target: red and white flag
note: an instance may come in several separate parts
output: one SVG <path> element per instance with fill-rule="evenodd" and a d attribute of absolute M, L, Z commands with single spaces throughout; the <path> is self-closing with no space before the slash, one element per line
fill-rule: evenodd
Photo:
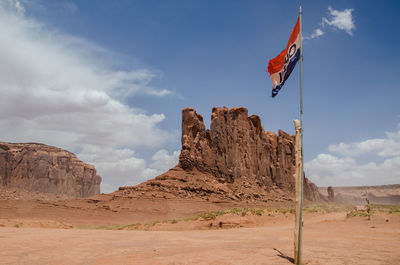
<path fill-rule="evenodd" d="M 268 71 L 273 84 L 272 97 L 276 96 L 290 75 L 300 57 L 301 38 L 300 31 L 300 17 L 299 17 L 294 28 L 293 29 L 286 47 L 278 56 L 268 62 Z"/>

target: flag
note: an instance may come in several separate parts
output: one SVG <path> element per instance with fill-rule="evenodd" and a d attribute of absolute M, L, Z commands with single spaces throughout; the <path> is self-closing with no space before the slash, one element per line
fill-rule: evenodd
<path fill-rule="evenodd" d="M 268 62 L 268 71 L 273 84 L 272 97 L 276 96 L 290 75 L 300 57 L 300 49 L 301 45 L 300 34 L 300 17 L 299 17 L 294 28 L 293 29 L 286 47 L 278 56 Z"/>

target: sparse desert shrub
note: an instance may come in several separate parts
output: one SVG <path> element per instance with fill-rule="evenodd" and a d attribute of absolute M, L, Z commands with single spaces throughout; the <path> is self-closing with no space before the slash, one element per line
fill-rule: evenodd
<path fill-rule="evenodd" d="M 208 220 L 215 220 L 217 216 L 217 213 L 215 212 L 210 212 L 202 214 L 201 214 L 198 219 L 203 218 L 201 219 Z"/>
<path fill-rule="evenodd" d="M 351 211 L 354 207 L 354 205 L 341 204 L 331 203 L 312 203 L 305 206 L 304 205 L 303 211 L 308 212 L 316 213 L 317 212 L 325 213 L 336 212 L 346 212 Z"/>
<path fill-rule="evenodd" d="M 383 213 L 387 213 L 391 214 L 396 213 L 400 213 L 400 205 L 385 205 L 375 204 L 371 204 L 371 210 L 374 211 Z"/>
<path fill-rule="evenodd" d="M 253 209 L 252 213 L 259 216 L 262 216 L 264 212 L 264 209 Z"/>
<path fill-rule="evenodd" d="M 232 208 L 232 209 L 210 212 L 200 214 L 194 217 L 185 219 L 186 220 L 196 220 L 200 219 L 209 220 L 214 220 L 219 216 L 225 215 L 228 214 L 234 214 L 244 216 L 248 214 L 249 213 L 255 215 L 262 216 L 265 210 L 260 208 Z"/>
<path fill-rule="evenodd" d="M 346 214 L 347 218 L 352 217 L 368 217 L 369 214 L 364 210 L 359 210 L 355 209 Z"/>

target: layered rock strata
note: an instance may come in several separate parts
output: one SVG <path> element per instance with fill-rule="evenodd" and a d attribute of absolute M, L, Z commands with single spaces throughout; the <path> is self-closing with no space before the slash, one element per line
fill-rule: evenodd
<path fill-rule="evenodd" d="M 182 111 L 182 146 L 178 165 L 169 171 L 151 180 L 134 187 L 121 187 L 120 190 L 127 195 L 148 194 L 154 197 L 161 196 L 168 197 L 172 194 L 181 197 L 198 197 L 207 198 L 214 197 L 222 199 L 243 200 L 292 200 L 294 188 L 294 179 L 293 175 L 295 171 L 294 137 L 280 130 L 278 134 L 264 131 L 259 116 L 255 115 L 248 116 L 247 108 L 235 108 L 229 109 L 225 108 L 214 108 L 212 112 L 210 129 L 206 129 L 201 115 L 192 108 L 187 108 Z M 318 200 L 323 198 L 316 185 L 305 179 L 304 184 L 304 190 L 305 198 L 312 200 Z"/>
<path fill-rule="evenodd" d="M 74 154 L 62 149 L 37 143 L 27 143 L 21 144 L 0 142 L 0 185 L 6 188 L 18 189 L 28 191 L 61 195 L 72 197 L 86 197 L 98 194 L 100 190 L 101 177 L 96 174 L 96 170 L 94 166 L 84 163 L 75 156 Z"/>

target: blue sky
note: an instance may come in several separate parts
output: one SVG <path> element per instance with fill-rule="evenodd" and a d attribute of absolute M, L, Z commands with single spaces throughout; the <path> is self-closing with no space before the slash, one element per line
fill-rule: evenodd
<path fill-rule="evenodd" d="M 122 185 L 132 185 L 157 175 L 176 164 L 180 146 L 181 109 L 193 106 L 205 119 L 208 127 L 213 106 L 246 107 L 250 114 L 259 114 L 265 130 L 276 131 L 280 129 L 294 133 L 292 120 L 299 117 L 299 69 L 298 65 L 276 98 L 270 98 L 272 84 L 266 72 L 268 60 L 274 58 L 285 46 L 298 15 L 298 1 L 90 1 L 0 0 L 1 59 L 4 63 L 0 68 L 0 140 L 14 142 L 41 142 L 65 148 L 74 152 L 83 160 L 94 164 L 103 178 L 102 190 L 108 192 Z M 366 185 L 400 183 L 400 94 L 398 85 L 400 78 L 398 45 L 399 41 L 397 16 L 400 6 L 397 1 L 301 1 L 303 10 L 304 60 L 304 149 L 307 175 L 319 185 Z"/>

